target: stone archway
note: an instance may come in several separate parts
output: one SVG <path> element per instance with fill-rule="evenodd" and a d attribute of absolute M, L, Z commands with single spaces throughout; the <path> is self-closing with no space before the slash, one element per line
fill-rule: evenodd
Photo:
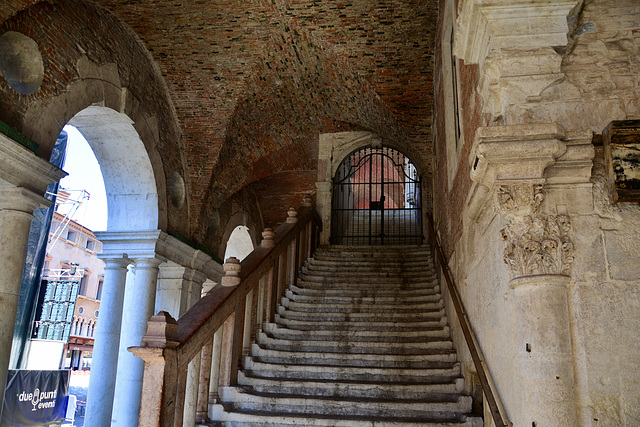
<path fill-rule="evenodd" d="M 103 175 L 107 197 L 108 214 L 107 231 L 155 230 L 159 228 L 158 193 L 152 165 L 143 143 L 133 126 L 133 122 L 128 116 L 106 107 L 90 106 L 76 114 L 68 123 L 80 131 L 89 144 L 97 159 Z"/>

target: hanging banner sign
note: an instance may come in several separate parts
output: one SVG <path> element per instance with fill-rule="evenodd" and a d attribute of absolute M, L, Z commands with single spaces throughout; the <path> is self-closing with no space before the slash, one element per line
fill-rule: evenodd
<path fill-rule="evenodd" d="M 64 421 L 67 408 L 70 370 L 43 371 L 21 370 L 9 370 L 0 427 L 21 427 L 44 426 L 52 424 L 60 424 Z"/>

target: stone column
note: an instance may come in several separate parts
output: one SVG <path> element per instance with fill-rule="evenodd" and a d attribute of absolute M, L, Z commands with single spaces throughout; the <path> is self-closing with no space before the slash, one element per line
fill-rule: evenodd
<path fill-rule="evenodd" d="M 100 318 L 96 329 L 87 403 L 85 422 L 86 426 L 105 427 L 111 426 L 111 418 L 117 369 L 125 285 L 127 266 L 130 262 L 129 257 L 105 258 L 105 273 L 100 310 Z"/>
<path fill-rule="evenodd" d="M 162 261 L 155 258 L 139 258 L 135 260 L 135 278 L 131 286 L 127 285 L 125 291 L 123 311 L 123 323 L 118 364 L 112 420 L 112 426 L 136 426 L 138 422 L 138 414 L 140 410 L 140 404 L 144 366 L 144 361 L 127 351 L 127 347 L 138 346 L 147 329 L 147 322 L 154 313 L 155 298 L 158 272 L 158 267 Z"/>

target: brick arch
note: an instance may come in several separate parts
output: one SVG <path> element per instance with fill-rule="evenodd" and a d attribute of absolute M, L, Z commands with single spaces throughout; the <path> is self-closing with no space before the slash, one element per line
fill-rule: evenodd
<path fill-rule="evenodd" d="M 124 114 L 129 117 L 144 146 L 152 166 L 158 197 L 158 228 L 176 230 L 188 236 L 190 221 L 183 221 L 189 212 L 188 185 L 186 203 L 180 208 L 171 205 L 167 196 L 170 176 L 174 171 L 186 179 L 185 162 L 183 158 L 178 124 L 168 91 L 160 73 L 148 52 L 132 31 L 109 12 L 88 2 L 77 0 L 65 0 L 52 4 L 45 2 L 35 4 L 19 12 L 0 26 L 0 31 L 13 30 L 28 34 L 39 44 L 45 66 L 45 77 L 41 89 L 35 95 L 19 96 L 10 89 L 4 80 L 0 79 L 0 119 L 17 129 L 40 145 L 39 156 L 48 158 L 56 139 L 64 125 L 79 112 L 93 105 L 103 106 Z M 95 25 L 87 25 L 88 15 L 96 19 Z"/>
<path fill-rule="evenodd" d="M 222 205 L 227 198 L 247 185 L 271 175 L 292 171 L 313 171 L 317 169 L 317 140 L 326 120 L 347 123 L 356 128 L 373 130 L 390 139 L 403 140 L 406 136 L 400 124 L 373 88 L 326 44 L 322 44 L 303 31 L 291 31 L 275 44 L 264 47 L 267 54 L 257 60 L 245 85 L 244 96 L 238 101 L 226 131 L 218 162 L 214 168 L 202 212 L 202 218 L 209 216 L 211 210 Z"/>

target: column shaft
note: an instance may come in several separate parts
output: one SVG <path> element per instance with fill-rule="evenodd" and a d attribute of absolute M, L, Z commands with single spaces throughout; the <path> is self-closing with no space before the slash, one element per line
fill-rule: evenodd
<path fill-rule="evenodd" d="M 126 285 L 123 309 L 123 325 L 121 333 L 119 356 L 112 420 L 112 425 L 116 426 L 131 427 L 137 425 L 140 405 L 144 367 L 144 361 L 126 350 L 131 346 L 139 346 L 142 338 L 147 331 L 147 323 L 153 314 L 155 302 L 158 268 L 161 261 L 154 258 L 145 258 L 135 260 L 136 265 L 133 286 Z"/>
<path fill-rule="evenodd" d="M 96 329 L 91 371 L 87 401 L 85 425 L 95 427 L 110 427 L 118 359 L 118 353 L 122 320 L 123 305 L 128 258 L 105 259 L 105 275 L 100 310 L 100 317 Z"/>
<path fill-rule="evenodd" d="M 2 274 L 0 274 L 0 298 L 3 302 L 2 307 L 4 313 L 0 317 L 0 385 L 4 391 L 9 364 L 21 282 L 25 259 L 30 225 L 33 217 L 30 213 L 18 210 L 2 209 L 0 213 L 0 264 L 2 268 Z"/>

